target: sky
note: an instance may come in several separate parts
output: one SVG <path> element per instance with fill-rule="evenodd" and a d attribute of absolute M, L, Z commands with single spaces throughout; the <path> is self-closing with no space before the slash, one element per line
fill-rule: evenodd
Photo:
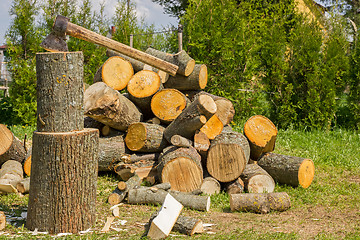
<path fill-rule="evenodd" d="M 137 14 L 138 18 L 144 17 L 146 22 L 149 24 L 154 24 L 157 29 L 161 29 L 163 27 L 167 26 L 171 24 L 177 26 L 178 23 L 176 18 L 170 17 L 163 13 L 163 9 L 159 4 L 154 3 L 150 0 L 133 0 L 134 3 L 135 1 Z M 3 45 L 5 42 L 5 34 L 10 25 L 11 21 L 11 16 L 9 15 L 9 11 L 13 0 L 0 0 L 0 45 Z M 117 0 L 105 0 L 106 6 L 105 12 L 107 13 L 107 16 L 113 16 Z M 98 7 L 100 0 L 92 0 L 93 4 L 93 7 Z"/>

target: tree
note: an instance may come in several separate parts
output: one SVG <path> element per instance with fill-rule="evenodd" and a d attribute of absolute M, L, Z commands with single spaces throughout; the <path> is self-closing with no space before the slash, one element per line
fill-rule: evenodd
<path fill-rule="evenodd" d="M 180 19 L 180 17 L 184 15 L 187 7 L 188 7 L 189 3 L 189 1 L 187 0 L 151 0 L 154 2 L 159 4 L 164 7 L 164 12 L 169 15 L 177 18 Z"/>

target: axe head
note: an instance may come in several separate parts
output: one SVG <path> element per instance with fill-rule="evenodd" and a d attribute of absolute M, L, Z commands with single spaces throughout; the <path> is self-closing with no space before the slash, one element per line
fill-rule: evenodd
<path fill-rule="evenodd" d="M 52 31 L 43 41 L 40 45 L 43 48 L 51 52 L 66 52 L 68 51 L 68 47 L 66 41 L 66 32 L 67 24 L 69 21 L 69 19 L 63 16 L 59 15 L 58 15 L 54 23 Z"/>

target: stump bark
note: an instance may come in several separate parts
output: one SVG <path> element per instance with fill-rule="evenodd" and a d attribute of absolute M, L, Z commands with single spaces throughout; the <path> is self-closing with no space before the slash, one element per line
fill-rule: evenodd
<path fill-rule="evenodd" d="M 275 183 L 273 179 L 266 171 L 256 164 L 247 164 L 244 171 L 243 172 L 240 176 L 243 181 L 245 185 L 245 190 L 249 192 L 250 193 L 269 193 L 273 192 L 275 187 Z"/>
<path fill-rule="evenodd" d="M 50 233 L 75 233 L 89 229 L 95 222 L 97 173 L 98 135 L 98 130 L 94 129 L 83 129 L 85 130 L 62 133 L 56 133 L 34 132 L 33 138 L 32 163 L 32 169 L 29 200 L 28 215 L 26 225 L 28 229 L 32 230 L 47 231 Z"/>
<path fill-rule="evenodd" d="M 258 161 L 258 165 L 264 169 L 278 183 L 290 185 L 296 187 L 300 185 L 301 187 L 305 188 L 309 187 L 314 177 L 315 167 L 313 161 L 309 159 L 299 157 L 289 156 L 273 153 L 265 153 Z"/>
<path fill-rule="evenodd" d="M 173 76 L 169 76 L 168 80 L 164 85 L 165 88 L 172 88 L 184 91 L 189 90 L 201 90 L 205 88 L 207 84 L 208 78 L 207 68 L 206 65 L 202 64 L 196 64 L 192 73 L 188 76 L 177 75 Z"/>
<path fill-rule="evenodd" d="M 83 56 L 82 52 L 71 52 L 51 53 L 47 52 L 45 53 L 37 53 L 36 58 L 37 86 L 37 131 L 44 132 L 66 132 L 76 130 L 82 130 L 84 125 L 83 112 L 82 108 L 83 104 L 84 89 L 83 82 Z"/>
<path fill-rule="evenodd" d="M 14 160 L 19 162 L 23 162 L 26 152 L 25 154 L 25 149 L 20 140 L 16 137 L 14 135 L 5 125 L 1 124 L 0 125 L 0 166 L 5 162 L 9 160 Z"/>
<path fill-rule="evenodd" d="M 128 99 L 117 91 L 108 86 L 104 82 L 99 82 L 92 85 L 85 91 L 84 102 L 84 106 L 85 114 L 90 117 L 109 126 L 113 128 L 121 131 L 125 131 L 131 123 L 140 122 L 142 118 L 142 115 L 138 108 Z"/>

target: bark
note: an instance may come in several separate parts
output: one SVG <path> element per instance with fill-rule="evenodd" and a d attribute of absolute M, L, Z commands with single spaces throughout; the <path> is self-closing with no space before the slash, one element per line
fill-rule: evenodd
<path fill-rule="evenodd" d="M 29 193 L 30 185 L 30 179 L 29 177 L 24 179 L 23 180 L 18 183 L 17 182 L 16 188 L 20 193 L 24 194 Z"/>
<path fill-rule="evenodd" d="M 255 115 L 248 119 L 244 126 L 244 134 L 247 138 L 249 142 L 251 150 L 251 159 L 256 161 L 260 158 L 262 154 L 273 151 L 275 147 L 275 143 L 277 134 L 277 130 L 274 124 L 267 118 L 263 116 L 259 115 Z"/>
<path fill-rule="evenodd" d="M 205 95 L 201 95 L 197 100 L 193 102 L 184 110 L 182 112 L 178 117 L 167 126 L 164 133 L 165 138 L 170 142 L 172 135 L 179 135 L 189 139 L 192 139 L 196 131 L 202 127 L 210 117 L 214 115 L 216 111 L 216 105 L 212 98 Z"/>
<path fill-rule="evenodd" d="M 194 148 L 178 148 L 173 146 L 164 150 L 164 153 L 160 156 L 159 161 L 157 168 L 158 174 L 161 182 L 169 182 L 171 185 L 173 190 L 176 190 L 186 192 L 190 192 L 196 189 L 200 188 L 203 178 L 203 171 L 201 163 L 201 157 Z"/>
<path fill-rule="evenodd" d="M 177 75 L 173 76 L 169 76 L 168 80 L 164 85 L 165 88 L 172 88 L 177 89 L 182 91 L 193 90 L 201 90 L 205 88 L 207 84 L 208 79 L 207 66 L 203 64 L 196 64 L 192 73 L 188 76 Z"/>
<path fill-rule="evenodd" d="M 216 179 L 221 182 L 229 182 L 237 179 L 244 170 L 247 163 L 249 159 L 249 147 L 248 143 L 246 139 L 241 133 L 235 132 L 223 132 L 214 139 L 211 143 L 206 162 L 206 166 L 208 171 L 210 175 Z"/>
<path fill-rule="evenodd" d="M 231 101 L 224 98 L 222 99 L 214 100 L 217 106 L 217 112 L 214 114 L 217 116 L 224 126 L 228 125 L 232 121 L 235 114 L 235 110 L 233 105 Z"/>
<path fill-rule="evenodd" d="M 192 147 L 193 145 L 193 141 L 190 140 L 179 135 L 174 135 L 172 136 L 170 141 L 172 145 L 179 147 L 186 147 L 184 148 Z"/>
<path fill-rule="evenodd" d="M 32 163 L 32 172 L 30 186 L 28 213 L 26 225 L 29 230 L 47 231 L 50 233 L 77 233 L 88 229 L 95 223 L 96 205 L 96 193 L 98 161 L 98 130 L 94 129 L 83 129 L 85 130 L 62 133 L 54 133 L 34 132 L 33 138 Z"/>
<path fill-rule="evenodd" d="M 168 144 L 163 135 L 164 130 L 165 128 L 160 125 L 156 124 L 152 124 L 140 122 L 134 123 L 129 126 L 125 140 L 126 145 L 130 150 L 138 152 L 161 152 Z"/>
<path fill-rule="evenodd" d="M 191 236 L 196 233 L 202 233 L 204 230 L 202 221 L 199 219 L 194 218 L 192 217 L 184 216 L 180 215 L 177 220 L 173 228 L 173 232 L 174 231 Z"/>
<path fill-rule="evenodd" d="M 230 194 L 234 194 L 243 193 L 244 191 L 244 183 L 240 177 L 235 180 L 231 182 L 227 183 L 224 184 L 225 191 L 230 195 Z"/>
<path fill-rule="evenodd" d="M 108 199 L 108 203 L 112 205 L 114 205 L 118 204 L 123 201 L 130 189 L 132 189 L 135 187 L 140 186 L 141 182 L 142 182 L 138 175 L 134 175 L 126 181 L 126 185 L 125 189 L 121 190 L 117 187 L 109 196 Z"/>
<path fill-rule="evenodd" d="M 303 158 L 272 153 L 267 153 L 258 160 L 258 165 L 264 169 L 278 183 L 290 185 L 296 187 L 300 185 L 301 187 L 305 188 L 309 187 L 314 177 L 315 167 L 313 161 L 310 159 Z"/>
<path fill-rule="evenodd" d="M 37 86 L 37 131 L 44 132 L 60 132 L 79 131 L 83 129 L 84 122 L 83 117 L 83 98 L 84 94 L 83 77 L 83 56 L 82 52 L 69 52 L 53 53 L 48 52 L 44 53 L 37 53 L 36 58 Z"/>
<path fill-rule="evenodd" d="M 194 148 L 199 152 L 201 156 L 203 156 L 207 155 L 207 152 L 210 146 L 210 141 L 207 135 L 199 130 L 195 132 L 194 137 Z"/>
<path fill-rule="evenodd" d="M 141 121 L 142 117 L 141 113 L 135 105 L 128 99 L 122 95 L 117 91 L 111 88 L 104 83 L 98 82 L 89 87 L 85 92 L 84 100 L 84 104 L 85 114 L 90 117 L 109 126 L 113 128 L 121 131 L 125 131 L 131 123 L 137 122 Z"/>
<path fill-rule="evenodd" d="M 23 145 L 20 140 L 16 137 L 14 135 L 5 125 L 1 124 L 0 125 L 0 143 L 1 141 L 0 148 L 0 166 L 5 162 L 9 160 L 14 160 L 19 162 L 23 162 L 26 152 L 25 154 L 25 149 Z"/>
<path fill-rule="evenodd" d="M 275 183 L 273 179 L 266 171 L 256 164 L 247 164 L 244 171 L 243 172 L 240 177 L 243 181 L 244 182 L 246 191 L 250 193 L 269 193 L 273 192 L 275 187 Z"/>
<path fill-rule="evenodd" d="M 99 150 L 98 167 L 98 171 L 114 171 L 114 167 L 117 163 L 122 162 L 123 162 L 123 156 L 127 156 L 126 153 L 127 152 L 125 146 L 124 137 L 124 133 L 120 132 L 117 133 L 117 134 L 99 138 Z"/>
<path fill-rule="evenodd" d="M 105 83 L 110 87 L 116 90 L 120 90 L 125 89 L 130 79 L 134 74 L 133 68 L 130 62 L 118 56 L 114 56 L 109 58 L 108 58 L 98 70 L 94 77 L 94 83 L 101 81 Z"/>

